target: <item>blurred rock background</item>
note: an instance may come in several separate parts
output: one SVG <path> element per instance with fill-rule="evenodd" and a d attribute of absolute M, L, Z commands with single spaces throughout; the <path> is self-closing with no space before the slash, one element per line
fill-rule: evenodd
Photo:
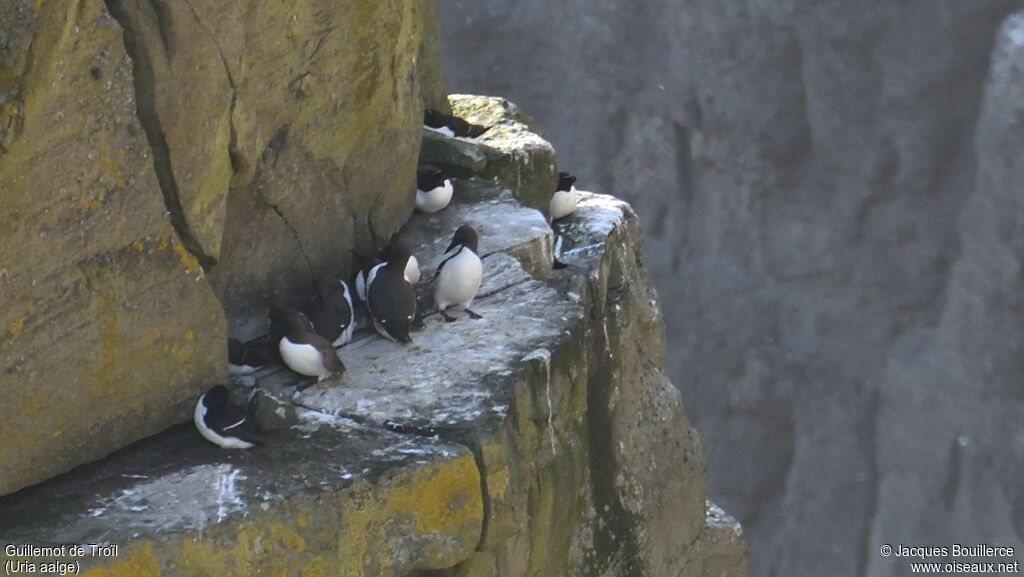
<path fill-rule="evenodd" d="M 518 103 L 548 131 L 563 168 L 579 174 L 582 187 L 624 196 L 638 209 L 648 231 L 647 264 L 656 280 L 669 330 L 670 369 L 709 448 L 712 497 L 739 518 L 748 534 L 753 576 L 903 575 L 907 565 L 879 557 L 881 543 L 933 546 L 974 543 L 1024 546 L 1024 419 L 1024 282 L 1024 14 L 1012 0 L 924 0 L 858 3 L 802 0 L 694 0 L 678 3 L 446 0 L 439 5 L 443 61 L 450 91 L 501 94 Z"/>

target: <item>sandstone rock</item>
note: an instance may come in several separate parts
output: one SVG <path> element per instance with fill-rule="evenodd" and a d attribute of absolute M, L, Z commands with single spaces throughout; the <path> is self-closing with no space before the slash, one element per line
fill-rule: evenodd
<path fill-rule="evenodd" d="M 99 0 L 81 2 L 5 3 L 1 14 L 0 105 L 5 111 L 0 158 L 0 303 L 0 389 L 7 415 L 0 426 L 0 494 L 5 494 L 100 457 L 185 418 L 199 390 L 226 373 L 224 316 L 198 262 L 185 247 L 169 221 L 152 164 L 152 153 L 137 117 L 131 64 L 123 48 L 121 30 Z"/>
<path fill-rule="evenodd" d="M 424 96 L 436 99 L 441 80 L 422 76 L 439 73 L 433 42 L 432 3 L 346 1 L 326 7 L 316 1 L 253 7 L 245 3 L 184 0 L 154 6 L 111 0 L 134 56 L 141 117 L 156 151 L 156 165 L 164 192 L 181 206 L 181 227 L 194 241 L 229 318 L 232 334 L 248 339 L 266 328 L 264 312 L 270 293 L 309 294 L 315 273 L 347 271 L 352 256 L 344 247 L 379 248 L 410 215 Z M 421 96 L 421 83 L 428 83 L 431 94 Z"/>
<path fill-rule="evenodd" d="M 551 271 L 551 231 L 540 212 L 520 206 L 501 186 L 473 179 L 472 190 L 439 214 L 415 216 L 401 234 L 413 243 L 426 272 L 436 266 L 449 238 L 438 233 L 464 221 L 479 229 L 486 277 L 474 307 L 484 318 L 446 323 L 430 310 L 409 347 L 363 333 L 339 352 L 349 368 L 343 377 L 294 393 L 295 374 L 271 369 L 255 374 L 256 385 L 276 398 L 297 402 L 298 424 L 267 435 L 267 448 L 232 453 L 217 449 L 186 428 L 164 434 L 103 463 L 0 501 L 0 531 L 0 540 L 80 540 L 101 532 L 125 546 L 121 559 L 89 560 L 95 575 L 156 573 L 227 577 L 253 574 L 254 566 L 288 575 L 331 574 L 505 576 L 548 575 L 684 575 L 698 567 L 706 575 L 740 577 L 744 548 L 735 525 L 726 531 L 706 518 L 704 448 L 684 415 L 680 394 L 665 378 L 663 322 L 641 264 L 641 233 L 637 217 L 626 204 L 609 196 L 584 194 L 578 212 L 556 224 L 567 269 Z"/>
<path fill-rule="evenodd" d="M 0 432 L 11 446 L 0 455 L 0 495 L 103 455 L 188 417 L 192 401 L 204 388 L 225 378 L 225 332 L 247 339 L 266 330 L 266 302 L 274 292 L 298 299 L 311 293 L 314 273 L 347 273 L 353 248 L 366 252 L 384 244 L 411 213 L 423 105 L 443 97 L 432 2 L 303 2 L 280 5 L 184 0 L 141 4 L 121 0 L 43 3 L 16 0 L 0 6 L 0 200 L 6 205 L 0 235 L 0 347 L 0 390 L 10 401 L 14 416 Z"/>
<path fill-rule="evenodd" d="M 547 213 L 550 201 L 557 184 L 557 167 L 554 148 L 540 133 L 535 122 L 521 111 L 518 106 L 503 98 L 455 94 L 450 96 L 453 113 L 474 124 L 489 127 L 487 131 L 475 140 L 489 148 L 483 148 L 488 161 L 482 177 L 491 178 L 511 188 L 521 203 Z"/>
<path fill-rule="evenodd" d="M 486 168 L 488 156 L 496 155 L 498 151 L 488 151 L 487 147 L 471 140 L 458 138 L 451 138 L 428 129 L 424 128 L 419 164 L 433 164 L 442 168 L 451 176 L 458 178 L 469 178 L 475 175 L 483 174 Z"/>
<path fill-rule="evenodd" d="M 743 540 L 743 532 L 736 520 L 727 514 L 719 507 L 709 501 L 707 505 L 707 517 L 700 535 L 694 546 L 699 553 L 692 557 L 692 561 L 681 574 L 685 577 L 729 577 L 748 574 L 746 552 L 746 546 Z"/>
<path fill-rule="evenodd" d="M 278 575 L 404 576 L 413 571 L 445 568 L 470 555 L 479 539 L 483 513 L 478 472 L 471 452 L 454 444 L 366 429 L 348 421 L 306 411 L 296 426 L 267 437 L 268 447 L 238 452 L 224 451 L 206 442 L 190 427 L 169 432 L 65 478 L 32 489 L 0 503 L 0 539 L 7 543 L 117 543 L 118 556 L 104 558 L 90 555 L 78 558 L 88 575 L 188 575 L 208 577 L 246 576 L 268 571 Z M 41 563 L 44 558 L 21 559 Z"/>
<path fill-rule="evenodd" d="M 473 308 L 485 318 L 448 324 L 431 314 L 409 349 L 375 338 L 359 340 L 341 351 L 349 369 L 341 386 L 320 385 L 302 392 L 298 403 L 318 411 L 348 416 L 389 429 L 456 441 L 472 448 L 481 466 L 487 513 L 483 539 L 476 554 L 443 575 L 539 575 L 672 574 L 684 568 L 704 523 L 704 449 L 684 416 L 678 391 L 670 386 L 658 367 L 663 359 L 662 330 L 654 299 L 639 267 L 640 233 L 636 217 L 627 206 L 606 196 L 586 196 L 577 214 L 558 224 L 567 241 L 564 256 L 569 267 L 544 283 L 533 278 L 503 252 L 485 256 L 485 289 Z M 493 237 L 530 239 L 523 226 L 511 219 L 490 222 Z M 425 263 L 434 262 L 445 246 L 435 244 L 417 248 Z M 471 205 L 452 204 L 450 219 L 470 220 Z"/>

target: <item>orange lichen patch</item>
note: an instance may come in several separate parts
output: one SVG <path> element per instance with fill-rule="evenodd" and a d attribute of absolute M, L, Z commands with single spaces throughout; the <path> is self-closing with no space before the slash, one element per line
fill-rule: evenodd
<path fill-rule="evenodd" d="M 173 246 L 173 249 L 178 256 L 179 260 L 184 268 L 190 273 L 195 274 L 201 272 L 201 267 L 198 261 L 181 243 L 175 242 Z"/>
<path fill-rule="evenodd" d="M 302 577 L 328 577 L 328 566 L 325 560 L 321 557 L 317 557 L 305 567 L 302 573 Z"/>
<path fill-rule="evenodd" d="M 100 308 L 101 330 L 101 351 L 97 367 L 90 380 L 90 390 L 93 395 L 99 395 L 105 388 L 109 388 L 110 384 L 117 380 L 120 364 L 119 360 L 123 343 L 123 336 L 118 323 L 117 315 L 110 303 L 100 295 L 96 302 Z"/>
<path fill-rule="evenodd" d="M 83 209 L 94 212 L 102 208 L 102 203 L 98 200 L 87 195 L 80 190 L 74 190 L 71 194 L 72 199 Z"/>
<path fill-rule="evenodd" d="M 152 542 L 145 542 L 144 544 L 134 547 L 128 551 L 126 555 L 106 565 L 90 568 L 82 573 L 82 577 L 159 577 L 162 573 L 155 556 Z"/>
<path fill-rule="evenodd" d="M 10 338 L 15 339 L 19 337 L 23 333 L 25 325 L 24 319 L 17 318 L 10 321 L 9 332 Z"/>
<path fill-rule="evenodd" d="M 144 243 L 140 240 L 137 239 L 133 241 L 131 246 L 138 252 L 142 252 L 145 248 L 145 247 Z"/>
<path fill-rule="evenodd" d="M 104 153 L 100 159 L 101 163 L 100 178 L 106 177 L 112 179 L 117 187 L 124 188 L 125 184 L 120 164 L 124 156 L 124 149 L 118 149 L 115 154 L 116 160 L 108 154 Z"/>
<path fill-rule="evenodd" d="M 419 475 L 410 483 L 398 488 L 390 501 L 396 511 L 410 513 L 414 516 L 417 530 L 426 533 L 436 532 L 461 526 L 472 518 L 482 518 L 482 501 L 478 498 L 469 498 L 479 487 L 479 473 L 473 460 L 465 458 L 435 466 L 435 475 Z"/>

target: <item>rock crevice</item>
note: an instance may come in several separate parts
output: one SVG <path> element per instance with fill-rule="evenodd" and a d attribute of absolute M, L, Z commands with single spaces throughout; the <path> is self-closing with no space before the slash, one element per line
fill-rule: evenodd
<path fill-rule="evenodd" d="M 124 47 L 133 64 L 134 93 L 137 106 L 137 117 L 147 139 L 152 155 L 153 168 L 161 191 L 169 220 L 183 245 L 206 271 L 216 264 L 216 255 L 209 252 L 191 230 L 179 194 L 178 185 L 175 179 L 170 150 L 158 111 L 155 93 L 157 85 L 150 54 L 141 47 L 138 36 L 143 34 L 125 9 L 121 0 L 104 0 L 111 15 L 121 26 L 124 36 Z M 172 50 L 167 29 L 169 24 L 166 20 L 165 7 L 159 3 L 143 3 L 155 17 L 155 25 L 166 57 Z"/>

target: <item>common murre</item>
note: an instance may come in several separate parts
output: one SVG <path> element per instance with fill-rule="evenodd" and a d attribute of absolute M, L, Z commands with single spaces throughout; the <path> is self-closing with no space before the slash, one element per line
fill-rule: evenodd
<path fill-rule="evenodd" d="M 439 265 L 434 277 L 433 298 L 439 311 L 448 323 L 457 320 L 446 313 L 449 308 L 462 308 L 472 319 L 481 319 L 481 315 L 469 309 L 481 284 L 483 272 L 481 260 L 477 254 L 478 246 L 478 234 L 470 225 L 462 225 L 457 229 L 449 246 L 445 253 L 445 258 Z"/>
<path fill-rule="evenodd" d="M 230 405 L 228 388 L 218 384 L 199 397 L 196 403 L 193 417 L 194 423 L 200 434 L 207 440 L 225 449 L 246 449 L 262 444 L 253 421 L 244 409 Z"/>
<path fill-rule="evenodd" d="M 450 137 L 454 137 L 475 138 L 485 133 L 489 128 L 483 126 L 472 124 L 461 118 L 433 109 L 426 109 L 424 113 L 424 126 L 430 129 Z"/>
<path fill-rule="evenodd" d="M 576 181 L 576 177 L 566 172 L 560 172 L 557 187 L 550 201 L 549 208 L 550 216 L 552 220 L 557 220 L 571 214 L 576 210 L 578 197 L 577 191 L 574 185 Z"/>
<path fill-rule="evenodd" d="M 356 294 L 361 302 L 366 303 L 367 299 L 366 287 L 379 270 L 389 258 L 388 254 L 391 249 L 391 243 L 385 250 L 381 258 L 368 259 L 363 258 L 356 262 L 361 261 L 360 268 L 356 274 L 355 281 Z M 421 277 L 418 260 L 415 256 L 410 254 L 404 272 L 406 280 L 413 284 L 418 283 Z"/>
<path fill-rule="evenodd" d="M 345 366 L 338 357 L 337 353 L 328 340 L 315 332 L 312 324 L 301 312 L 286 307 L 274 309 L 271 313 L 272 326 L 284 327 L 278 345 L 282 361 L 293 371 L 307 377 L 316 377 L 318 382 L 335 375 L 339 375 L 345 371 Z"/>
<path fill-rule="evenodd" d="M 366 287 L 367 306 L 377 332 L 390 339 L 400 343 L 412 342 L 409 333 L 415 319 L 417 306 L 416 295 L 413 285 L 406 277 L 406 268 L 411 255 L 411 247 L 403 241 L 395 238 L 389 246 L 386 254 L 388 261 L 373 268 L 367 278 Z"/>
<path fill-rule="evenodd" d="M 428 214 L 436 213 L 448 206 L 451 201 L 453 193 L 453 187 L 452 182 L 439 167 L 432 165 L 421 165 L 417 171 L 417 188 L 415 206 L 417 211 Z"/>

